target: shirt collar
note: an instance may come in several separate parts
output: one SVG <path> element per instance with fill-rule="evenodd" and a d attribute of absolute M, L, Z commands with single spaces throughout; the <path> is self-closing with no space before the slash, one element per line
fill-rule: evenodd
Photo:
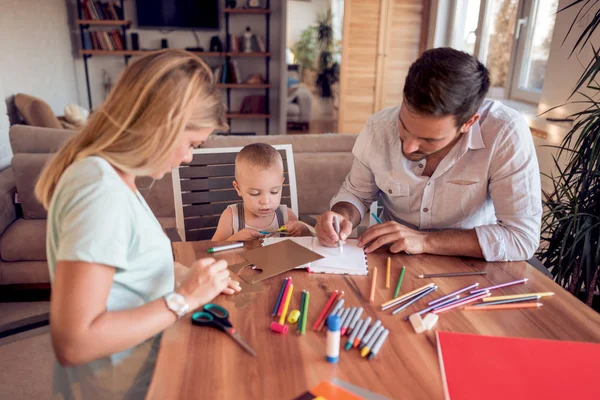
<path fill-rule="evenodd" d="M 481 133 L 479 121 L 478 119 L 472 126 L 467 134 L 467 148 L 475 150 L 485 148 L 485 146 Z"/>

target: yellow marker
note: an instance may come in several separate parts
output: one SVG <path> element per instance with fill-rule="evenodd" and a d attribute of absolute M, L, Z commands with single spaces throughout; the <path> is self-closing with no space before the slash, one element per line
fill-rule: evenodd
<path fill-rule="evenodd" d="M 369 354 L 370 350 L 370 348 L 366 347 L 364 347 L 361 351 L 361 357 L 365 357 Z"/>
<path fill-rule="evenodd" d="M 295 310 L 291 311 L 289 316 L 287 320 L 289 323 L 293 324 L 297 322 L 300 316 L 300 311 L 298 310 Z"/>
<path fill-rule="evenodd" d="M 386 284 L 385 286 L 386 288 L 390 288 L 390 284 L 391 266 L 391 259 L 389 256 L 387 259 L 387 269 L 386 280 Z"/>
<path fill-rule="evenodd" d="M 290 284 L 290 285 L 287 296 L 285 300 L 284 306 L 279 322 L 280 326 L 285 324 L 285 320 L 287 313 L 290 301 L 292 296 L 293 290 L 293 284 Z"/>
<path fill-rule="evenodd" d="M 393 304 L 414 294 L 418 292 L 433 286 L 435 285 L 434 283 L 430 283 L 412 291 L 398 297 L 382 304 L 381 306 L 384 307 L 388 305 Z"/>
<path fill-rule="evenodd" d="M 530 293 L 514 295 L 496 296 L 486 298 L 482 299 L 484 301 L 482 302 L 487 302 L 503 300 L 517 299 L 525 297 L 536 296 L 545 297 L 549 296 L 553 296 L 555 294 L 552 292 L 542 292 L 538 293 Z"/>

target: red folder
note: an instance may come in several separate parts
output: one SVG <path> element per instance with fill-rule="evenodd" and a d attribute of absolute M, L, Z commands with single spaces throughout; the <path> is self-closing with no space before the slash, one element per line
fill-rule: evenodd
<path fill-rule="evenodd" d="M 437 332 L 438 353 L 444 388 L 445 398 L 455 400 L 472 400 L 567 399 L 589 399 L 600 398 L 597 381 L 600 377 L 600 344 L 576 342 L 498 337 L 442 332 Z"/>

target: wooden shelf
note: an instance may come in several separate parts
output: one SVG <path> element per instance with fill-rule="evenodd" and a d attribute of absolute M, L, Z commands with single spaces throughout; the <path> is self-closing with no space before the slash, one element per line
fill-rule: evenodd
<path fill-rule="evenodd" d="M 81 25 L 86 25 L 107 26 L 129 26 L 131 23 L 131 21 L 125 20 L 76 20 L 76 24 Z"/>
<path fill-rule="evenodd" d="M 268 114 L 253 114 L 245 113 L 247 114 L 241 113 L 227 113 L 225 118 L 232 119 L 270 119 L 272 115 Z"/>
<path fill-rule="evenodd" d="M 217 89 L 218 88 L 227 89 L 266 89 L 270 88 L 271 84 L 216 84 Z"/>
<path fill-rule="evenodd" d="M 113 50 L 115 51 L 107 50 L 94 49 L 92 50 L 80 49 L 79 51 L 79 55 L 101 56 L 136 56 L 148 54 L 159 50 Z M 192 53 L 201 57 L 219 57 L 224 56 L 225 53 L 213 52 L 192 52 Z"/>
<path fill-rule="evenodd" d="M 270 57 L 272 53 L 268 52 L 265 53 L 261 52 L 254 52 L 250 53 L 242 52 L 227 52 L 226 55 L 232 57 Z"/>
<path fill-rule="evenodd" d="M 270 14 L 271 10 L 270 9 L 258 8 L 252 9 L 254 8 L 228 8 L 224 9 L 224 14 Z"/>

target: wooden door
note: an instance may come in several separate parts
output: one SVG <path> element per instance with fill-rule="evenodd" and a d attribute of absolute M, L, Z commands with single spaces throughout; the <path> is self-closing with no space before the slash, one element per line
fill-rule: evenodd
<path fill-rule="evenodd" d="M 405 77 L 410 66 L 425 48 L 429 14 L 430 0 L 346 0 L 345 5 L 341 74 L 340 105 L 338 128 L 339 133 L 359 133 L 370 115 L 385 108 L 395 106 L 401 103 Z"/>

